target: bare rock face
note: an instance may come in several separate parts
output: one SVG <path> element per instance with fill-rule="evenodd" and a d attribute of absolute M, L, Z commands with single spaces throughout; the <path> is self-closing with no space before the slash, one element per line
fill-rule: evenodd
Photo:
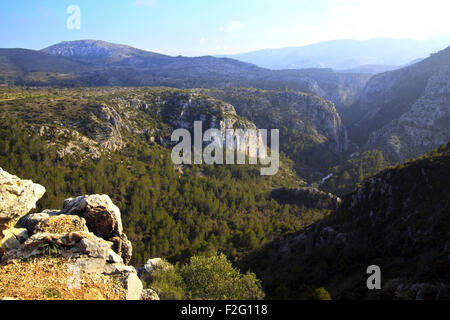
<path fill-rule="evenodd" d="M 13 226 L 22 217 L 29 213 L 30 210 L 34 208 L 37 201 L 43 196 L 46 191 L 44 187 L 29 180 L 24 180 L 12 175 L 1 169 L 0 170 L 0 238 L 1 236 L 1 231 Z"/>
<path fill-rule="evenodd" d="M 63 212 L 67 215 L 77 215 L 86 219 L 87 225 L 90 231 L 91 231 L 98 236 L 106 239 L 121 235 L 123 231 L 120 209 L 114 205 L 109 196 L 105 195 L 90 195 L 88 196 L 83 196 L 72 199 L 65 199 L 63 206 Z"/>
<path fill-rule="evenodd" d="M 117 236 L 109 239 L 107 239 L 113 243 L 112 249 L 121 257 L 126 264 L 130 262 L 132 255 L 132 245 L 125 234 L 124 233 L 119 236 Z"/>
<path fill-rule="evenodd" d="M 397 119 L 390 122 L 378 130 L 371 133 L 368 143 L 369 146 L 379 148 L 399 161 L 403 161 L 420 156 L 441 145 L 447 144 L 450 139 L 450 126 L 448 125 L 450 117 L 450 84 L 448 80 L 450 77 L 450 65 L 448 65 L 429 78 L 427 85 L 421 97 L 411 105 L 411 108 Z"/>
<path fill-rule="evenodd" d="M 130 274 L 122 279 L 122 282 L 127 292 L 126 295 L 126 300 L 141 300 L 142 293 L 143 289 L 143 286 L 141 281 L 138 276 L 134 273 L 130 273 Z"/>
<path fill-rule="evenodd" d="M 0 242 L 0 246 L 1 250 L 6 251 L 16 249 L 20 247 L 21 243 L 25 242 L 27 240 L 28 236 L 28 232 L 26 229 L 16 228 L 9 228 L 11 229 L 4 230 L 2 233 L 3 238 Z"/>
<path fill-rule="evenodd" d="M 129 263 L 132 255 L 132 245 L 125 234 L 123 232 L 120 209 L 114 205 L 109 196 L 105 195 L 91 195 L 87 196 L 83 196 L 72 199 L 65 199 L 63 206 L 63 214 L 68 215 L 76 215 L 85 219 L 88 229 L 96 235 L 113 243 L 112 249 L 122 258 L 125 263 Z"/>

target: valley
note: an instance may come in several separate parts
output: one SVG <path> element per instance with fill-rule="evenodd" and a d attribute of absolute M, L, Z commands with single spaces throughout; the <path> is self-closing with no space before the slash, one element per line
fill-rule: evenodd
<path fill-rule="evenodd" d="M 448 201 L 450 118 L 450 47 L 405 67 L 374 67 L 382 73 L 360 72 L 368 65 L 356 66 L 351 70 L 313 69 L 273 70 L 229 58 L 170 56 L 101 41 L 84 40 L 60 43 L 42 50 L 0 49 L 0 169 L 46 187 L 46 191 L 33 213 L 61 207 L 71 197 L 100 194 L 108 195 L 121 212 L 124 231 L 134 250 L 130 264 L 139 270 L 156 258 L 164 258 L 168 266 L 150 281 L 142 281 L 167 299 L 208 298 L 191 284 L 185 287 L 197 261 L 198 265 L 213 263 L 251 273 L 235 277 L 256 287 L 254 296 L 235 291 L 236 297 L 263 299 L 262 289 L 267 299 L 311 299 L 317 290 L 324 288 L 336 299 L 449 299 Z M 218 129 L 223 135 L 227 129 L 280 129 L 280 169 L 275 176 L 260 176 L 260 165 L 175 165 L 171 159 L 173 130 L 183 128 L 193 134 L 195 121 L 203 121 L 203 130 Z M 380 292 L 368 292 L 365 286 L 365 269 L 373 263 L 383 268 L 385 285 Z"/>

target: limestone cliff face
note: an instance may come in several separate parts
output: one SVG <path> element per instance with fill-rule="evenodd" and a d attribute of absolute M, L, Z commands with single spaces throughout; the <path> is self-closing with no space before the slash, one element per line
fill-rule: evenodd
<path fill-rule="evenodd" d="M 146 139 L 152 143 L 169 144 L 171 135 L 174 130 L 180 128 L 193 129 L 194 121 L 202 121 L 204 131 L 213 128 L 219 129 L 223 133 L 228 129 L 256 129 L 255 124 L 237 114 L 233 106 L 193 90 L 182 90 L 163 88 L 107 88 L 103 89 L 66 90 L 55 94 L 54 90 L 48 89 L 48 95 L 41 98 L 42 107 L 28 100 L 21 104 L 7 102 L 2 106 L 6 112 L 15 113 L 19 119 L 23 119 L 29 129 L 48 141 L 50 145 L 54 146 L 60 157 L 70 156 L 99 159 L 104 153 L 120 150 L 128 144 L 135 143 L 137 137 Z M 32 109 L 37 109 L 33 117 L 27 116 Z"/>
<path fill-rule="evenodd" d="M 345 152 L 348 148 L 348 142 L 347 131 L 338 112 L 333 103 L 322 98 L 316 95 L 297 92 L 281 91 L 271 91 L 254 89 L 226 88 L 224 89 L 214 89 L 202 90 L 207 94 L 232 104 L 236 109 L 239 115 L 243 116 L 253 121 L 259 128 L 272 129 L 279 129 L 283 126 L 305 133 L 305 139 L 311 139 L 325 144 L 331 149 L 338 152 Z M 306 130 L 313 131 L 312 136 L 306 136 Z M 282 139 L 279 145 L 283 145 Z"/>
<path fill-rule="evenodd" d="M 395 155 L 396 159 L 401 161 L 421 155 L 438 146 L 445 144 L 450 141 L 450 65 L 448 65 L 431 77 L 423 94 L 412 106 L 410 110 L 405 113 L 398 119 L 388 124 L 370 135 L 368 143 L 369 146 L 379 146 L 389 154 Z"/>
<path fill-rule="evenodd" d="M 308 76 L 295 80 L 304 86 L 304 91 L 310 92 L 318 95 L 323 98 L 333 102 L 339 111 L 343 111 L 355 103 L 359 99 L 360 95 L 363 91 L 365 86 L 370 78 L 370 75 L 366 74 L 355 74 L 329 73 L 328 75 L 324 75 L 319 72 L 311 76 Z"/>
<path fill-rule="evenodd" d="M 442 144 L 446 144 L 450 137 L 450 102 L 449 98 L 450 68 L 450 47 L 418 63 L 405 68 L 377 75 L 370 79 L 359 100 L 346 114 L 349 124 L 349 132 L 350 138 L 368 148 L 375 148 L 383 150 L 395 161 L 402 161 L 428 152 Z"/>
<path fill-rule="evenodd" d="M 159 140 L 164 144 L 170 144 L 170 136 L 173 131 L 177 129 L 186 129 L 194 134 L 194 122 L 199 120 L 202 124 L 202 131 L 203 133 L 209 129 L 218 129 L 221 133 L 221 137 L 225 144 L 226 130 L 243 129 L 257 129 L 256 125 L 245 118 L 238 115 L 233 105 L 218 100 L 194 90 L 185 91 L 177 90 L 157 90 L 142 96 L 124 97 L 117 99 L 117 103 L 123 107 L 125 106 L 133 111 L 127 113 L 143 112 L 159 120 L 148 128 L 142 127 L 139 132 L 144 132 L 153 137 L 150 139 L 155 140 L 154 136 L 159 134 Z M 127 117 L 128 122 L 132 119 L 129 115 Z M 165 136 L 162 132 L 166 132 Z"/>
<path fill-rule="evenodd" d="M 219 129 L 224 134 L 226 129 L 256 129 L 255 124 L 248 120 L 238 116 L 234 107 L 230 104 L 219 101 L 210 97 L 193 92 L 187 93 L 175 94 L 165 101 L 162 112 L 164 113 L 168 122 L 175 128 L 184 128 L 192 130 L 194 125 L 194 121 L 202 121 L 204 130 L 211 129 Z"/>

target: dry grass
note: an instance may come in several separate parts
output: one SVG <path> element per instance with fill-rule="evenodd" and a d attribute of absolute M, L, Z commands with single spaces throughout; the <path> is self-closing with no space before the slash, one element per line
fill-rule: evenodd
<path fill-rule="evenodd" d="M 85 224 L 80 218 L 62 215 L 60 216 L 53 216 L 44 221 L 40 221 L 36 226 L 36 232 L 42 232 L 56 234 L 64 234 L 72 232 L 89 232 L 89 231 Z"/>
<path fill-rule="evenodd" d="M 6 265 L 0 265 L 0 297 L 8 297 L 23 300 L 125 300 L 125 290 L 119 281 L 113 277 L 97 274 L 91 274 L 81 273 L 78 277 L 66 267 L 68 260 L 60 258 L 53 258 L 47 257 L 24 261 L 19 261 Z M 71 285 L 72 283 L 80 284 L 76 286 Z M 80 279 L 75 283 L 74 279 Z"/>

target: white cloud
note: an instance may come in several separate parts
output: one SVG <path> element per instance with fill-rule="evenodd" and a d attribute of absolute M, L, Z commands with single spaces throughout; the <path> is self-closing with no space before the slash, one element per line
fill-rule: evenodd
<path fill-rule="evenodd" d="M 208 40 L 207 38 L 203 37 L 199 40 L 199 44 L 201 45 L 205 44 Z"/>
<path fill-rule="evenodd" d="M 243 24 L 236 20 L 234 20 L 231 24 L 225 27 L 221 26 L 219 27 L 219 31 L 223 32 L 224 31 L 233 32 L 243 27 Z"/>

